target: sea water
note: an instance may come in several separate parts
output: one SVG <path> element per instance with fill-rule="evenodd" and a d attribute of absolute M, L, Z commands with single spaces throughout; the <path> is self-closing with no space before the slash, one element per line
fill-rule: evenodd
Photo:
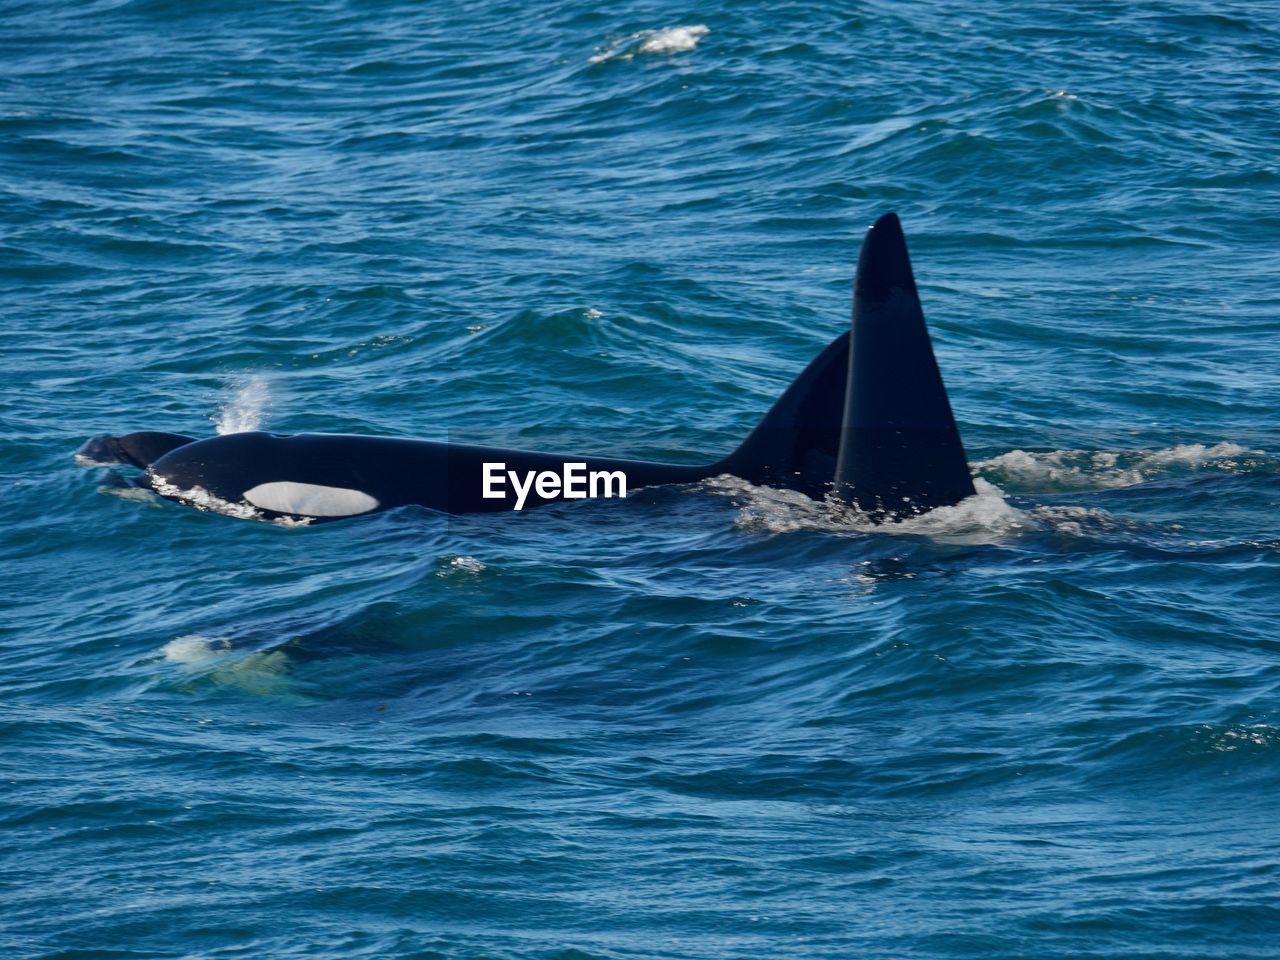
<path fill-rule="evenodd" d="M 1271 2 L 1011 3 L 472 3 L 101 0 L 62 4 L 0 2 L 0 547 L 6 579 L 0 628 L 0 956 L 16 958 L 1120 958 L 1266 958 L 1280 951 L 1280 140 L 1280 18 Z M 254 429 L 388 434 L 697 463 L 731 450 L 803 366 L 848 323 L 851 275 L 865 226 L 890 209 L 902 216 L 939 359 L 980 491 L 966 503 L 882 528 L 734 478 L 453 522 L 414 508 L 298 530 L 196 512 L 102 480 L 71 457 L 89 435 L 151 429 L 205 436 Z"/>

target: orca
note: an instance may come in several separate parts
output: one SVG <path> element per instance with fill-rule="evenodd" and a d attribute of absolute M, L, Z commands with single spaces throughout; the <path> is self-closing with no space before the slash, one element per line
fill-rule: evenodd
<path fill-rule="evenodd" d="M 75 460 L 85 466 L 105 466 L 122 464 L 145 469 L 152 463 L 173 449 L 195 442 L 197 438 L 176 434 L 146 431 L 129 434 L 118 437 L 105 435 L 92 438 L 84 443 L 75 453 Z"/>
<path fill-rule="evenodd" d="M 124 463 L 145 470 L 136 485 L 199 509 L 290 524 L 310 524 L 414 505 L 454 514 L 506 511 L 594 495 L 617 495 L 617 474 L 623 477 L 621 493 L 654 485 L 692 483 L 724 474 L 848 505 L 877 521 L 890 521 L 956 503 L 975 493 L 960 435 L 932 348 L 899 219 L 889 212 L 868 228 L 859 256 L 854 284 L 852 324 L 817 355 L 735 450 L 706 465 L 683 465 L 593 456 L 569 456 L 475 445 L 359 435 L 238 433 L 197 440 L 177 434 L 147 432 L 90 439 L 77 454 L 84 461 Z"/>

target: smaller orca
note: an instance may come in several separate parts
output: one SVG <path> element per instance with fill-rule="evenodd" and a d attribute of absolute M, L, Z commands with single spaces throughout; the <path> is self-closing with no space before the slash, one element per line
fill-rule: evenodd
<path fill-rule="evenodd" d="M 89 439 L 74 454 L 76 461 L 83 466 L 111 466 L 121 464 L 146 469 L 152 463 L 173 449 L 195 442 L 195 438 L 177 434 L 157 432 L 138 432 L 118 437 L 103 435 Z"/>
<path fill-rule="evenodd" d="M 454 514 L 515 510 L 562 500 L 621 495 L 651 485 L 695 482 L 723 474 L 845 503 L 882 522 L 957 503 L 975 493 L 962 442 L 933 352 L 899 220 L 889 212 L 869 228 L 859 256 L 854 285 L 852 323 L 805 368 L 736 450 L 709 464 L 693 466 L 590 456 L 567 456 L 473 445 L 355 435 L 239 433 L 198 440 L 175 434 L 148 432 L 92 438 L 77 453 L 81 461 L 123 463 L 146 470 L 137 484 L 175 501 L 234 516 L 306 525 L 413 504 Z"/>

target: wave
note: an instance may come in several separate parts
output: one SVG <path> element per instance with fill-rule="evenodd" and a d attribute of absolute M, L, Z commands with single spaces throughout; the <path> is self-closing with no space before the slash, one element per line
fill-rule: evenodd
<path fill-rule="evenodd" d="M 1197 470 L 1213 470 L 1228 473 L 1239 473 L 1264 467 L 1270 462 L 1265 452 L 1230 442 L 1221 442 L 1214 444 L 1182 444 L 1154 450 L 1091 451 L 1083 450 L 1028 451 L 1017 449 L 970 465 L 977 475 L 1006 487 L 1040 493 L 1107 489 L 1131 486 L 1169 475 Z"/>

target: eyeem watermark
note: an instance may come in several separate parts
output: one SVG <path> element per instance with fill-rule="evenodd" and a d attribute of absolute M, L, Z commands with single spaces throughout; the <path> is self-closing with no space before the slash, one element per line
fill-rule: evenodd
<path fill-rule="evenodd" d="M 531 491 L 543 500 L 627 497 L 627 481 L 624 471 L 588 471 L 586 462 L 565 462 L 560 473 L 551 470 L 518 472 L 514 470 L 507 470 L 505 462 L 484 462 L 483 467 L 483 499 L 506 499 L 508 495 L 506 488 L 508 481 L 517 498 L 513 510 L 521 511 Z"/>

